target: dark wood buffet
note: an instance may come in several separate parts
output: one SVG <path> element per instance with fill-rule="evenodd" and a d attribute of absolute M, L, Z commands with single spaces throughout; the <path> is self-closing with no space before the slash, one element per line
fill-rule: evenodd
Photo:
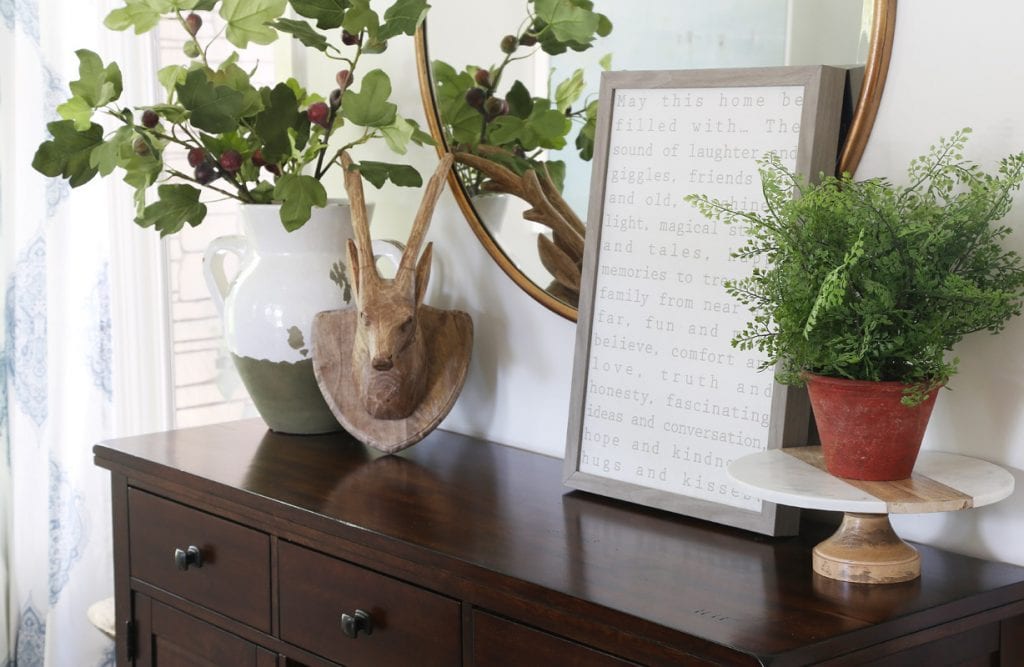
<path fill-rule="evenodd" d="M 923 546 L 921 579 L 889 586 L 846 584 L 812 574 L 810 549 L 825 533 L 808 523 L 796 538 L 771 538 L 565 489 L 559 460 L 439 430 L 400 455 L 382 456 L 345 435 L 289 436 L 269 432 L 260 420 L 251 420 L 122 439 L 95 446 L 96 463 L 112 472 L 118 665 L 345 666 L 349 667 L 440 666 L 806 665 L 1024 665 L 1024 568 L 979 560 Z"/>

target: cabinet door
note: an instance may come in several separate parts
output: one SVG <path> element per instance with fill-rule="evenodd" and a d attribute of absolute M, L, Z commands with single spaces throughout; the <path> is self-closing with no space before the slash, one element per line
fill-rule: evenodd
<path fill-rule="evenodd" d="M 278 656 L 236 636 L 141 594 L 135 594 L 135 619 L 137 628 L 136 667 L 223 667 L 228 665 L 242 667 L 273 667 L 278 664 Z"/>

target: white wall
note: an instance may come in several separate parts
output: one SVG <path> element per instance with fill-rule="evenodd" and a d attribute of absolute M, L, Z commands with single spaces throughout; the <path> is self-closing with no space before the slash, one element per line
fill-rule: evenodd
<path fill-rule="evenodd" d="M 967 155 L 990 167 L 1010 150 L 1024 150 L 1024 78 L 1020 73 L 1024 47 L 1019 32 L 1024 23 L 1024 4 L 987 0 L 967 4 L 956 0 L 902 0 L 899 7 L 895 44 L 885 96 L 858 176 L 889 175 L 898 181 L 909 159 L 925 151 L 933 140 L 967 124 L 975 129 Z M 428 301 L 437 306 L 465 308 L 475 321 L 474 359 L 465 391 L 443 427 L 555 456 L 563 453 L 575 327 L 532 301 L 497 268 L 481 248 L 449 194 L 442 197 L 430 235 L 435 244 L 435 277 Z M 974 555 L 1024 565 L 1024 407 L 1024 318 L 1018 318 L 1000 336 L 975 335 L 959 347 L 962 370 L 939 400 L 926 440 L 925 448 L 970 454 L 1004 465 L 1014 471 L 1020 490 L 1011 498 L 993 506 L 953 514 L 897 518 L 897 530 L 905 537 Z M 377 204 L 374 236 L 402 235 L 408 228 L 419 194 L 392 188 L 367 193 Z M 415 60 L 411 43 L 395 44 L 377 63 L 391 72 L 410 72 L 408 81 L 399 87 L 401 112 L 422 121 L 413 71 Z M 1022 197 L 1009 220 L 1019 235 L 1011 241 L 1018 250 L 1024 250 L 1024 201 Z M 432 152 L 420 151 L 410 157 L 427 173 L 436 161 Z M 376 159 L 387 159 L 383 148 Z"/>
<path fill-rule="evenodd" d="M 1024 54 L 1020 31 L 1024 23 L 1024 4 L 995 0 L 966 3 L 955 0 L 904 0 L 899 3 L 895 42 L 888 80 L 875 128 L 857 175 L 861 177 L 887 175 L 899 181 L 909 159 L 925 152 L 934 140 L 966 125 L 975 128 L 965 155 L 991 169 L 1005 154 L 1024 150 L 1024 80 L 1020 67 Z M 973 455 L 1007 466 L 1017 478 L 1017 493 L 994 506 L 951 514 L 902 517 L 893 524 L 902 536 L 973 555 L 1024 565 L 1024 344 L 1024 318 L 1017 318 L 1000 335 L 974 334 L 957 348 L 962 371 L 950 381 L 952 391 L 941 392 L 925 442 L 925 448 Z M 1015 231 L 1008 243 L 1019 252 L 1024 250 L 1024 197 L 1019 196 L 1007 222 Z"/>

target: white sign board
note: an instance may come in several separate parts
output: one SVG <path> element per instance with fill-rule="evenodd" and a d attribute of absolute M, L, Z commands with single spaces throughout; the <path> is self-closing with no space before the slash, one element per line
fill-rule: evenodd
<path fill-rule="evenodd" d="M 777 533 L 791 526 L 781 526 L 775 508 L 735 488 L 726 474 L 726 465 L 738 457 L 776 447 L 805 444 L 808 421 L 806 401 L 791 401 L 790 390 L 776 386 L 770 373 L 758 371 L 760 356 L 732 348 L 730 341 L 749 319 L 749 312 L 725 291 L 724 282 L 748 275 L 755 264 L 732 255 L 745 241 L 743 227 L 710 222 L 682 198 L 691 193 L 705 194 L 750 211 L 764 206 L 756 160 L 772 152 L 787 166 L 808 175 L 832 168 L 836 147 L 844 72 L 827 68 L 773 68 L 769 69 L 606 74 L 602 81 L 599 135 L 592 180 L 566 468 L 568 485 L 764 532 Z"/>

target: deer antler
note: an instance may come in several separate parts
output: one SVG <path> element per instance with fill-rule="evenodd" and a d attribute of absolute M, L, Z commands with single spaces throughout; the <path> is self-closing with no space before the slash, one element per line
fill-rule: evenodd
<path fill-rule="evenodd" d="M 537 197 L 543 196 L 554 208 L 567 224 L 581 236 L 585 236 L 585 226 L 554 185 L 546 164 L 541 163 L 543 173 L 539 174 L 537 179 L 542 189 L 542 195 L 538 192 Z M 512 156 L 506 149 L 485 144 L 480 144 L 476 146 L 477 152 L 486 157 L 500 155 Z"/>
<path fill-rule="evenodd" d="M 545 225 L 553 231 L 553 241 L 538 235 L 538 253 L 542 263 L 555 279 L 561 293 L 578 297 L 580 281 L 585 232 L 586 228 L 551 182 L 547 172 L 539 176 L 535 170 L 527 170 L 521 176 L 486 157 L 465 152 L 456 152 L 456 160 L 485 174 L 491 180 L 482 187 L 488 191 L 512 194 L 529 203 L 533 207 L 522 214 L 525 219 Z M 477 151 L 486 154 L 506 153 L 503 149 L 485 145 L 477 145 Z"/>
<path fill-rule="evenodd" d="M 455 154 L 457 160 L 484 173 L 491 179 L 491 183 L 483 185 L 485 190 L 496 192 L 502 192 L 512 194 L 528 202 L 533 208 L 524 213 L 524 218 L 543 224 L 567 240 L 567 244 L 578 258 L 582 257 L 583 247 L 583 235 L 574 230 L 558 210 L 548 199 L 534 170 L 527 170 L 521 177 L 503 166 L 473 154 L 460 152 Z"/>
<path fill-rule="evenodd" d="M 340 158 L 344 173 L 345 188 L 348 195 L 352 217 L 354 237 L 355 257 L 352 257 L 352 247 L 349 248 L 350 264 L 357 290 L 360 286 L 360 279 L 380 278 L 373 257 L 367 210 L 363 190 L 361 174 L 356 170 L 351 170 L 352 160 L 346 151 L 341 151 Z"/>
<path fill-rule="evenodd" d="M 398 272 L 413 272 L 436 205 L 445 185 L 445 176 L 451 168 L 453 161 L 453 156 L 449 153 L 442 157 L 434 173 L 429 180 L 412 228 L 398 268 Z"/>

